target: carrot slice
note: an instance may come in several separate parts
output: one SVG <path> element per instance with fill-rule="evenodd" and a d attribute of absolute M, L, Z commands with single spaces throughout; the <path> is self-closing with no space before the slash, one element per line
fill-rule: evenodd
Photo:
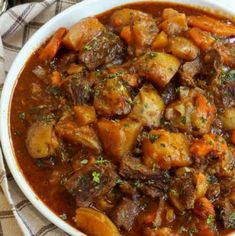
<path fill-rule="evenodd" d="M 189 16 L 188 19 L 188 24 L 191 26 L 197 27 L 201 29 L 215 34 L 219 36 L 225 37 L 234 36 L 235 34 L 235 26 L 233 25 L 229 25 L 213 18 L 206 16 Z"/>
<path fill-rule="evenodd" d="M 53 85 L 55 85 L 59 86 L 61 82 L 61 77 L 59 72 L 57 71 L 53 71 L 51 77 L 51 81 Z"/>
<path fill-rule="evenodd" d="M 231 134 L 231 141 L 235 146 L 235 130 L 233 130 Z"/>
<path fill-rule="evenodd" d="M 129 45 L 131 44 L 133 40 L 132 37 L 132 32 L 130 26 L 127 26 L 123 27 L 123 28 L 120 34 L 121 38 L 123 38 L 125 42 Z"/>
<path fill-rule="evenodd" d="M 188 32 L 189 35 L 194 42 L 199 48 L 203 50 L 207 50 L 212 46 L 215 41 L 215 39 L 207 32 L 195 27 L 192 27 Z"/>
<path fill-rule="evenodd" d="M 46 61 L 44 60 L 50 61 L 54 58 L 59 49 L 60 48 L 63 37 L 67 31 L 67 29 L 65 28 L 59 28 L 54 34 L 47 44 L 42 50 L 39 56 L 39 59 L 42 61 Z"/>

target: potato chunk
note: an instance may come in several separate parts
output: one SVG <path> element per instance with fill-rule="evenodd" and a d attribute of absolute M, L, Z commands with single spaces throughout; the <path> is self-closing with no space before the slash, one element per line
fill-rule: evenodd
<path fill-rule="evenodd" d="M 150 84 L 145 84 L 140 90 L 139 94 L 136 97 L 134 101 L 134 106 L 130 114 L 129 113 L 129 117 L 135 119 L 139 121 L 145 126 L 154 127 L 158 127 L 160 124 L 160 120 L 163 114 L 164 109 L 165 105 L 162 99 L 155 88 Z"/>
<path fill-rule="evenodd" d="M 195 46 L 193 42 L 183 37 L 172 37 L 171 39 L 170 37 L 169 43 L 168 52 L 170 52 L 175 56 L 178 58 L 183 59 L 188 61 L 192 61 L 193 60 L 197 57 L 199 53 L 199 49 Z"/>
<path fill-rule="evenodd" d="M 143 55 L 145 56 L 140 57 L 138 61 L 136 62 L 135 66 L 137 69 L 139 75 L 145 77 L 153 83 L 158 86 L 163 87 L 171 80 L 178 70 L 180 65 L 180 61 L 175 57 L 169 54 L 164 53 L 160 52 L 150 52 Z"/>
<path fill-rule="evenodd" d="M 97 18 L 93 17 L 87 17 L 78 22 L 77 24 L 73 25 L 64 38 L 63 41 L 64 46 L 70 49 L 77 51 L 81 50 L 85 45 L 87 43 L 95 37 L 99 35 L 103 32 L 105 31 L 105 27 L 99 22 Z"/>
<path fill-rule="evenodd" d="M 32 158 L 44 158 L 49 156 L 55 154 L 55 153 L 59 146 L 59 144 L 54 132 L 53 128 L 54 126 L 54 122 L 47 123 L 38 121 L 34 123 L 33 123 L 28 130 L 27 134 L 26 143 L 27 149 L 29 153 Z"/>
<path fill-rule="evenodd" d="M 184 13 L 180 13 L 177 11 L 171 8 L 167 8 L 163 10 L 163 14 L 162 16 L 164 20 L 160 25 L 160 28 L 164 31 L 169 35 L 177 35 L 187 30 L 188 28 L 187 19 L 185 14 Z"/>
<path fill-rule="evenodd" d="M 107 216 L 100 212 L 91 208 L 78 208 L 76 211 L 75 222 L 78 228 L 85 232 L 86 234 L 96 236 L 120 236 L 120 234 L 117 228 Z"/>
<path fill-rule="evenodd" d="M 96 115 L 95 110 L 93 106 L 83 105 L 76 105 L 78 106 L 74 106 L 74 110 L 76 118 L 78 119 L 77 123 L 81 126 L 83 126 L 92 123 L 96 122 Z"/>
<path fill-rule="evenodd" d="M 230 107 L 232 108 L 227 108 L 224 112 L 224 113 L 219 116 L 223 124 L 223 128 L 227 130 L 234 130 L 235 128 L 235 107 Z"/>
<path fill-rule="evenodd" d="M 102 81 L 96 86 L 95 91 L 94 104 L 93 104 L 98 114 L 103 116 L 107 116 L 107 117 L 115 115 L 124 115 L 129 113 L 131 109 L 131 105 L 130 104 L 131 98 L 127 89 L 121 80 L 117 78 L 109 78 L 111 79 L 106 79 Z"/>
<path fill-rule="evenodd" d="M 133 147 L 134 147 L 139 133 L 141 128 L 141 123 L 127 119 L 125 119 L 117 121 L 103 119 L 99 121 L 98 122 L 98 133 L 103 145 L 105 151 L 115 162 L 119 162 L 122 157 L 132 151 Z"/>
<path fill-rule="evenodd" d="M 144 154 L 143 160 L 146 165 L 151 168 L 155 165 L 163 169 L 169 169 L 173 167 L 178 167 L 187 166 L 191 164 L 191 160 L 189 154 L 189 148 L 187 138 L 183 134 L 179 133 L 171 133 L 167 131 L 163 130 L 152 130 L 147 137 L 144 138 L 143 145 L 143 156 Z"/>
<path fill-rule="evenodd" d="M 56 125 L 56 131 L 59 136 L 75 144 L 79 144 L 91 150 L 95 153 L 99 154 L 102 150 L 99 140 L 93 128 L 87 125 L 88 126 L 83 126 L 79 127 L 77 123 L 68 116 L 63 116 L 60 120 Z"/>
<path fill-rule="evenodd" d="M 216 110 L 215 106 L 209 102 L 205 96 L 203 95 L 201 90 L 197 89 L 192 89 L 190 90 L 184 87 L 180 87 L 181 99 L 172 103 L 166 108 L 165 117 L 170 121 L 172 125 L 183 131 L 195 134 L 196 135 L 208 133 L 210 131 L 211 125 L 214 119 Z"/>

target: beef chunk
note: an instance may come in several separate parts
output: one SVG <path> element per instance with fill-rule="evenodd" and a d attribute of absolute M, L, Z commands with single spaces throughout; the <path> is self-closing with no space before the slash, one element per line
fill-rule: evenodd
<path fill-rule="evenodd" d="M 199 59 L 198 58 L 193 61 L 187 62 L 183 64 L 179 72 L 180 74 L 180 81 L 182 85 L 192 87 L 196 87 L 196 84 L 194 80 L 194 76 L 200 73 L 201 69 L 202 69 L 202 65 Z"/>
<path fill-rule="evenodd" d="M 156 180 L 161 179 L 163 175 L 161 171 L 159 170 L 153 170 L 149 168 L 142 164 L 140 160 L 138 158 L 128 157 L 124 157 L 121 162 L 119 172 L 119 174 L 126 178 L 133 179 L 140 179 L 145 180 L 152 179 Z"/>
<path fill-rule="evenodd" d="M 220 185 L 217 183 L 212 183 L 214 184 L 210 184 L 207 191 L 206 196 L 211 202 L 214 202 L 219 197 L 220 193 Z"/>
<path fill-rule="evenodd" d="M 228 177 L 222 178 L 220 182 L 221 190 L 221 194 L 224 196 L 226 196 L 230 194 L 233 188 L 234 190 L 235 186 L 235 176 L 231 177 Z"/>
<path fill-rule="evenodd" d="M 92 95 L 92 86 L 94 81 L 89 80 L 88 78 L 88 74 L 86 70 L 82 70 L 80 73 L 74 74 L 67 77 L 62 83 L 61 87 L 62 91 L 66 98 L 68 98 L 72 103 L 74 105 L 80 104 L 89 103 L 90 100 Z"/>
<path fill-rule="evenodd" d="M 123 60 L 125 49 L 124 45 L 119 37 L 115 34 L 111 32 L 105 32 L 99 36 L 95 37 L 87 44 L 85 46 L 80 52 L 79 54 L 79 58 L 86 66 L 89 70 L 93 70 L 99 66 L 105 64 L 111 63 L 116 64 L 121 64 Z"/>
<path fill-rule="evenodd" d="M 160 181 L 148 181 L 150 182 L 146 182 L 140 187 L 140 191 L 144 194 L 152 198 L 162 197 L 167 191 L 168 187 L 167 185 Z"/>
<path fill-rule="evenodd" d="M 165 105 L 167 105 L 173 101 L 177 98 L 176 87 L 175 81 L 173 80 L 164 87 L 161 92 L 161 96 L 163 100 Z"/>
<path fill-rule="evenodd" d="M 109 162 L 104 164 L 100 164 L 88 165 L 78 170 L 67 179 L 64 184 L 65 188 L 73 195 L 76 201 L 78 207 L 86 207 L 88 206 L 99 197 L 100 197 L 108 193 L 116 184 L 118 177 L 113 167 Z"/>
<path fill-rule="evenodd" d="M 221 221 L 223 228 L 228 229 L 235 229 L 235 207 L 230 200 L 231 199 L 226 198 L 225 200 L 221 201 L 218 202 L 216 206 L 217 206 L 218 216 L 219 214 L 219 220 Z"/>
<path fill-rule="evenodd" d="M 123 198 L 120 203 L 115 209 L 111 216 L 112 219 L 117 226 L 126 231 L 130 231 L 131 227 L 132 228 L 135 218 L 139 212 L 140 210 L 140 209 L 137 203 L 127 198 Z"/>
<path fill-rule="evenodd" d="M 230 107 L 235 105 L 235 82 L 229 82 L 222 85 L 222 87 L 221 92 L 222 90 L 221 94 L 222 98 L 222 105 L 226 107 Z"/>

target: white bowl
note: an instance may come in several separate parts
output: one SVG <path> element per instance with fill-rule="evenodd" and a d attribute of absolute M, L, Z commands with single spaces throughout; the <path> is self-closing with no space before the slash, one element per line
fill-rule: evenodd
<path fill-rule="evenodd" d="M 37 31 L 24 46 L 19 53 L 11 67 L 5 82 L 2 94 L 0 113 L 1 114 L 0 121 L 0 129 L 1 141 L 6 161 L 15 180 L 23 192 L 30 201 L 43 215 L 60 228 L 71 235 L 85 235 L 61 219 L 46 206 L 37 196 L 27 182 L 16 160 L 11 139 L 10 126 L 10 109 L 13 92 L 17 82 L 18 77 L 30 56 L 41 44 L 47 38 L 59 27 L 63 26 L 68 28 L 81 19 L 85 17 L 95 15 L 120 5 L 135 2 L 142 2 L 146 0 L 86 0 L 71 7 L 54 17 Z M 232 0 L 214 1 L 216 0 L 191 0 L 190 5 L 209 8 L 211 10 L 219 10 L 227 14 L 235 16 L 235 2 Z M 189 0 L 163 0 L 163 2 L 173 2 L 189 4 Z M 158 0 L 152 0 L 154 2 L 161 2 Z M 149 3 L 151 0 L 147 0 Z M 235 236 L 235 233 L 231 234 Z"/>

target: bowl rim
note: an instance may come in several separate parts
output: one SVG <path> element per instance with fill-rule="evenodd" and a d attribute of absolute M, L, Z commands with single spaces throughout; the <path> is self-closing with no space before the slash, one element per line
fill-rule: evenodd
<path fill-rule="evenodd" d="M 233 0 L 229 0 L 220 2 L 214 2 L 214 0 L 195 0 L 188 2 L 188 0 L 114 0 L 110 1 L 104 0 L 84 0 L 68 8 L 52 18 L 39 29 L 36 32 L 27 42 L 17 55 L 9 71 L 4 84 L 0 104 L 0 135 L 4 157 L 11 172 L 17 184 L 25 195 L 38 211 L 50 221 L 67 233 L 71 235 L 81 236 L 86 234 L 81 232 L 61 219 L 37 196 L 28 182 L 18 164 L 17 158 L 15 156 L 14 150 L 11 137 L 10 124 L 10 114 L 12 98 L 19 76 L 25 65 L 25 64 L 31 55 L 43 42 L 48 37 L 60 26 L 70 27 L 70 26 L 84 17 L 99 14 L 115 7 L 130 3 L 145 2 L 154 2 L 177 3 L 190 6 L 201 7 L 208 9 L 213 9 L 216 11 L 222 12 L 231 16 L 235 16 L 235 9 L 231 7 L 230 3 L 234 5 Z M 76 11 L 80 12 L 80 16 L 75 19 L 71 20 L 70 14 L 75 14 Z M 63 19 L 65 19 L 70 19 L 67 21 Z M 235 233 L 231 234 L 235 236 Z"/>

